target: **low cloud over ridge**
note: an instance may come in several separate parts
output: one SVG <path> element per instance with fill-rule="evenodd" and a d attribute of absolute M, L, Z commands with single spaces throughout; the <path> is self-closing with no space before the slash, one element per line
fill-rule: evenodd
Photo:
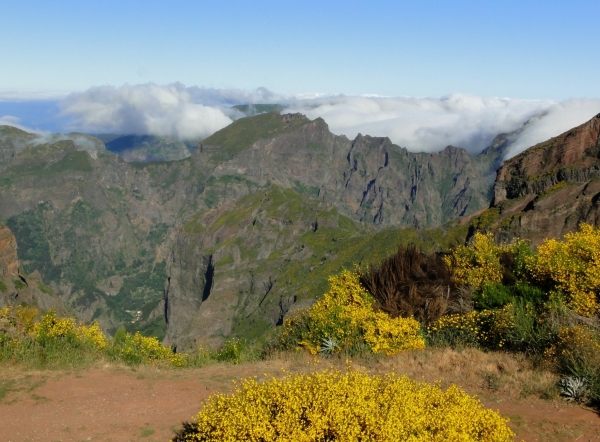
<path fill-rule="evenodd" d="M 512 156 L 532 145 L 559 134 L 586 121 L 600 111 L 600 99 L 574 99 L 562 101 L 479 97 L 465 94 L 454 94 L 439 98 L 386 97 L 372 96 L 294 96 L 277 94 L 263 88 L 250 92 L 234 89 L 222 89 L 189 87 L 176 83 L 164 86 L 152 84 L 95 87 L 83 92 L 70 94 L 61 103 L 62 114 L 72 119 L 71 130 L 90 132 L 149 134 L 189 139 L 203 138 L 226 126 L 242 115 L 230 107 L 239 104 L 279 103 L 286 106 L 286 112 L 300 112 L 312 119 L 320 117 L 327 122 L 332 132 L 353 138 L 359 133 L 375 136 L 387 136 L 395 143 L 414 151 L 436 152 L 450 144 L 462 147 L 476 154 L 489 145 L 496 134 L 515 132 L 508 156 Z"/>

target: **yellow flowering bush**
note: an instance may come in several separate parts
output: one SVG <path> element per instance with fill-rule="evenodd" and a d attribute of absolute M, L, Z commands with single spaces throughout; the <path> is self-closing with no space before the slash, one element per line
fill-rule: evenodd
<path fill-rule="evenodd" d="M 188 354 L 178 354 L 173 352 L 170 348 L 165 346 L 155 337 L 148 337 L 141 335 L 138 331 L 134 334 L 126 333 L 123 342 L 119 343 L 117 352 L 118 357 L 127 363 L 132 364 L 159 362 L 166 362 L 176 367 L 181 367 L 187 365 Z"/>
<path fill-rule="evenodd" d="M 53 310 L 48 311 L 36 323 L 37 309 L 30 307 L 0 307 L 0 345 L 5 347 L 0 359 L 9 358 L 20 360 L 35 360 L 39 357 L 43 361 L 50 359 L 57 361 L 63 358 L 66 363 L 71 362 L 68 358 L 93 361 L 103 356 L 130 364 L 165 362 L 176 367 L 187 366 L 189 358 L 187 354 L 175 354 L 170 348 L 163 346 L 155 337 L 145 337 L 137 333 L 132 335 L 122 330 L 122 336 L 109 341 L 97 322 L 90 325 L 77 325 L 75 318 L 59 318 Z"/>
<path fill-rule="evenodd" d="M 240 440 L 262 442 L 276 441 L 283 442 L 337 441 L 342 442 L 367 441 L 394 442 L 398 441 L 429 442 L 464 441 L 499 442 L 513 440 L 514 434 L 507 426 L 508 421 L 492 410 L 483 408 L 480 401 L 453 385 L 444 391 L 439 385 L 416 382 L 405 376 L 388 375 L 374 376 L 354 371 L 344 373 L 327 371 L 306 375 L 289 375 L 281 379 L 272 378 L 262 382 L 247 378 L 231 395 L 217 394 L 210 397 L 192 423 L 187 425 L 174 440 L 181 441 L 214 441 L 231 442 Z"/>
<path fill-rule="evenodd" d="M 245 347 L 246 341 L 242 339 L 236 338 L 232 338 L 225 341 L 221 349 L 217 352 L 215 356 L 217 360 L 222 361 L 227 361 L 232 362 L 236 364 L 240 362 L 241 354 Z M 204 350 L 200 347 L 199 352 L 201 352 Z"/>
<path fill-rule="evenodd" d="M 508 273 L 513 279 L 512 284 L 519 278 L 528 278 L 526 262 L 533 253 L 527 240 L 515 239 L 511 244 L 496 244 L 493 233 L 489 232 L 485 234 L 476 232 L 470 245 L 460 245 L 455 248 L 450 256 L 444 256 L 444 262 L 453 269 L 454 278 L 457 284 L 468 286 L 478 290 L 487 284 L 501 283 Z M 503 257 L 509 257 L 510 264 L 501 262 Z"/>
<path fill-rule="evenodd" d="M 464 246 L 460 245 L 455 248 L 451 256 L 443 257 L 446 264 L 454 269 L 454 274 L 456 281 L 460 284 L 471 286 L 479 288 L 486 282 L 500 282 L 502 278 L 502 266 L 499 259 L 500 255 L 503 250 L 501 246 L 496 245 L 493 233 L 489 233 L 485 234 L 476 232 L 471 246 Z"/>
<path fill-rule="evenodd" d="M 76 320 L 73 318 L 57 318 L 56 313 L 52 310 L 43 315 L 39 322 L 33 327 L 33 335 L 37 338 L 41 339 L 48 338 L 65 338 L 73 334 L 76 327 Z"/>
<path fill-rule="evenodd" d="M 0 344 L 8 341 L 21 339 L 31 333 L 35 325 L 35 320 L 38 314 L 38 310 L 32 307 L 26 306 L 19 306 L 17 307 L 6 307 L 0 308 Z"/>
<path fill-rule="evenodd" d="M 597 331 L 587 325 L 579 325 L 560 328 L 555 343 L 545 353 L 546 356 L 554 360 L 560 371 L 574 374 L 582 376 L 586 376 L 597 370 L 600 365 L 600 337 Z"/>
<path fill-rule="evenodd" d="M 38 341 L 42 343 L 46 343 L 50 340 L 68 340 L 72 345 L 87 346 L 98 351 L 106 349 L 109 345 L 108 340 L 96 322 L 89 326 L 81 325 L 77 326 L 75 318 L 58 318 L 53 310 L 50 310 L 41 317 L 40 321 L 34 324 L 30 328 L 30 335 Z"/>
<path fill-rule="evenodd" d="M 444 316 L 439 319 L 430 325 L 427 330 L 431 340 L 436 343 L 444 345 L 452 344 L 473 345 L 477 345 L 488 348 L 493 348 L 497 349 L 505 346 L 510 333 L 513 329 L 515 325 L 515 320 L 512 305 L 507 305 L 501 309 L 493 310 L 472 311 L 466 314 L 455 314 Z"/>
<path fill-rule="evenodd" d="M 366 345 L 375 353 L 393 354 L 404 350 L 425 348 L 425 341 L 419 333 L 420 325 L 414 318 L 393 318 L 382 312 L 377 312 L 373 309 L 374 301 L 372 297 L 360 284 L 358 275 L 349 271 L 344 271 L 340 274 L 329 278 L 330 290 L 308 310 L 294 317 L 286 319 L 280 341 L 284 347 L 304 347 L 314 354 L 318 353 L 325 339 L 331 339 L 335 346 L 335 350 Z"/>
<path fill-rule="evenodd" d="M 85 326 L 81 325 L 75 329 L 75 333 L 77 337 L 80 341 L 88 343 L 98 350 L 102 350 L 106 349 L 110 345 L 106 337 L 100 328 L 98 323 L 96 322 L 89 326 Z"/>
<path fill-rule="evenodd" d="M 578 232 L 566 234 L 563 242 L 553 239 L 545 240 L 543 244 L 538 247 L 537 255 L 531 257 L 527 262 L 528 269 L 536 282 L 547 287 L 553 292 L 562 296 L 565 303 L 577 313 L 586 316 L 591 316 L 598 313 L 599 307 L 598 298 L 600 294 L 600 229 L 595 229 L 590 225 L 582 223 Z"/>

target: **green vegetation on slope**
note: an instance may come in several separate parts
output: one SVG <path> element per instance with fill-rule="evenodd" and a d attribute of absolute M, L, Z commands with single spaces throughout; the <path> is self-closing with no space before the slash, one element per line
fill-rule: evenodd
<path fill-rule="evenodd" d="M 209 240 L 203 250 L 204 254 L 214 254 L 219 257 L 215 267 L 217 279 L 225 278 L 244 279 L 250 270 L 255 280 L 268 281 L 261 284 L 239 292 L 239 303 L 235 313 L 233 335 L 249 339 L 260 338 L 272 325 L 273 315 L 282 299 L 313 300 L 321 296 L 327 290 L 327 278 L 345 269 L 378 262 L 395 251 L 400 244 L 414 243 L 427 250 L 440 250 L 464 242 L 468 227 L 458 225 L 418 232 L 413 229 L 388 229 L 380 231 L 362 225 L 340 214 L 337 208 L 315 199 L 308 198 L 292 190 L 272 186 L 266 191 L 249 195 L 237 201 L 233 210 L 225 210 L 219 217 L 214 217 L 212 212 L 195 214 L 184 226 L 185 235 L 200 235 L 205 238 L 220 238 L 212 247 Z M 238 254 L 240 262 L 234 262 L 234 253 Z"/>
<path fill-rule="evenodd" d="M 5 173 L 9 174 L 26 175 L 33 175 L 41 177 L 51 177 L 70 172 L 91 172 L 92 168 L 88 153 L 81 151 L 72 151 L 63 156 L 61 159 L 55 162 L 46 162 L 42 163 L 36 162 L 10 166 Z"/>
<path fill-rule="evenodd" d="M 220 146 L 220 155 L 227 159 L 231 158 L 240 152 L 248 148 L 258 139 L 268 139 L 280 134 L 293 131 L 309 122 L 309 120 L 305 117 L 283 121 L 282 117 L 277 111 L 240 119 L 235 121 L 228 126 L 202 141 L 202 144 L 208 146 Z"/>
<path fill-rule="evenodd" d="M 7 224 L 15 236 L 19 245 L 19 256 L 26 274 L 38 270 L 45 282 L 57 288 L 61 281 L 67 280 L 71 285 L 69 303 L 79 313 L 91 309 L 94 319 L 111 320 L 123 323 L 131 323 L 132 317 L 127 311 L 138 311 L 162 298 L 162 292 L 166 275 L 166 265 L 164 261 L 155 263 L 155 247 L 164 240 L 167 229 L 166 224 L 158 224 L 147 234 L 124 228 L 122 240 L 115 243 L 112 249 L 98 250 L 99 238 L 116 233 L 108 228 L 105 219 L 106 213 L 96 209 L 89 203 L 80 200 L 68 205 L 64 210 L 57 210 L 47 203 L 39 204 L 35 209 L 23 212 L 8 219 Z M 106 294 L 107 279 L 116 275 L 122 277 L 122 285 L 115 295 Z M 116 216 L 122 224 L 122 217 L 116 209 L 109 216 Z M 136 324 L 130 324 L 130 330 L 136 330 Z"/>

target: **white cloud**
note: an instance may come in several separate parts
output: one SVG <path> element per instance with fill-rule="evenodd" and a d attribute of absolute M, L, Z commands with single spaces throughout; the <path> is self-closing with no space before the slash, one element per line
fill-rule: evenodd
<path fill-rule="evenodd" d="M 507 153 L 506 157 L 509 158 L 514 156 L 531 146 L 563 133 L 574 127 L 578 126 L 589 120 L 600 112 L 600 99 L 571 99 L 556 103 L 545 112 L 532 118 L 520 133 L 516 134 L 515 138 Z"/>
<path fill-rule="evenodd" d="M 600 100 L 584 99 L 559 102 L 550 100 L 528 100 L 474 96 L 465 94 L 454 94 L 439 98 L 387 97 L 373 95 L 353 96 L 313 94 L 297 95 L 280 95 L 263 88 L 250 92 L 237 89 L 223 89 L 187 87 L 179 83 L 162 86 L 153 84 L 127 85 L 121 87 L 101 86 L 67 96 L 61 103 L 62 113 L 72 118 L 71 130 L 90 132 L 102 132 L 165 135 L 184 139 L 205 137 L 224 127 L 242 115 L 230 107 L 239 104 L 278 103 L 286 106 L 286 112 L 300 112 L 312 119 L 320 117 L 327 122 L 332 132 L 353 138 L 359 133 L 375 136 L 387 136 L 395 143 L 414 151 L 435 152 L 450 144 L 462 147 L 476 154 L 489 145 L 496 134 L 515 132 L 510 150 L 511 155 L 585 122 L 600 111 Z"/>
<path fill-rule="evenodd" d="M 73 118 L 70 129 L 88 132 L 143 134 L 149 134 L 189 139 L 205 137 L 231 123 L 232 119 L 219 107 L 202 103 L 200 99 L 193 97 L 198 94 L 197 88 L 187 88 L 180 84 L 161 86 L 153 84 L 131 86 L 127 85 L 117 88 L 110 86 L 93 87 L 84 92 L 70 94 L 61 103 L 62 114 Z"/>
<path fill-rule="evenodd" d="M 0 116 L 0 126 L 4 125 L 8 126 L 12 126 L 24 131 L 42 136 L 50 135 L 50 132 L 33 129 L 22 124 L 21 123 L 21 119 L 17 117 L 8 115 L 3 115 L 5 116 Z"/>
<path fill-rule="evenodd" d="M 19 124 L 20 120 L 19 118 L 13 116 L 7 115 L 0 117 L 0 125 L 14 126 L 22 130 L 27 130 L 24 127 Z"/>
<path fill-rule="evenodd" d="M 329 125 L 332 132 L 353 138 L 359 133 L 377 136 L 388 136 L 395 143 L 414 151 L 436 152 L 451 144 L 465 148 L 471 152 L 476 153 L 488 146 L 496 135 L 517 130 L 531 117 L 547 110 L 556 104 L 551 101 L 537 101 L 481 97 L 459 94 L 454 94 L 440 98 L 376 97 L 338 97 L 326 99 L 308 100 L 290 107 L 290 110 L 306 113 L 309 118 L 322 117 Z"/>

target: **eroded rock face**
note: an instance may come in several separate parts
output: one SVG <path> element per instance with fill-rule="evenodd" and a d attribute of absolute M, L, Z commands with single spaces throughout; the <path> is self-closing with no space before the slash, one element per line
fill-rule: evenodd
<path fill-rule="evenodd" d="M 196 343 L 217 345 L 233 332 L 260 330 L 276 325 L 295 304 L 320 296 L 325 286 L 306 288 L 292 277 L 282 284 L 287 269 L 295 266 L 297 272 L 307 275 L 313 271 L 319 256 L 333 261 L 341 254 L 339 243 L 323 252 L 303 242 L 309 232 L 342 229 L 339 224 L 341 217 L 352 226 L 354 234 L 364 226 L 375 229 L 397 226 L 425 227 L 439 225 L 446 221 L 486 207 L 490 200 L 496 162 L 502 152 L 505 140 L 499 139 L 482 155 L 473 158 L 463 149 L 451 146 L 435 154 L 413 153 L 393 144 L 389 139 L 359 135 L 353 140 L 332 134 L 322 119 L 310 121 L 301 115 L 281 116 L 283 121 L 302 121 L 300 127 L 271 138 L 259 139 L 231 158 L 218 164 L 210 173 L 214 183 L 233 183 L 221 188 L 220 195 L 230 202 L 194 216 L 193 228 L 179 228 L 174 233 L 171 256 L 168 263 L 169 285 L 165 303 L 157 308 L 166 308 L 167 330 L 165 342 L 184 349 Z M 192 158 L 196 161 L 218 150 L 215 146 L 203 146 L 197 149 Z M 279 206 L 265 209 L 266 201 L 279 198 L 280 194 L 285 196 Z M 229 225 L 231 214 L 239 214 L 239 219 Z M 294 204 L 298 206 L 291 217 L 287 216 Z M 334 210 L 337 215 L 333 218 L 323 215 Z M 398 244 L 393 239 L 389 252 Z"/>
<path fill-rule="evenodd" d="M 0 223 L 0 307 L 24 303 L 38 307 L 43 310 L 53 309 L 59 313 L 65 313 L 65 308 L 59 297 L 50 289 L 44 285 L 38 272 L 35 272 L 28 276 L 21 275 L 17 251 L 17 245 L 16 240 L 9 228 Z"/>
<path fill-rule="evenodd" d="M 259 184 L 269 181 L 281 186 L 298 190 L 335 205 L 345 214 L 359 221 L 384 227 L 408 225 L 422 227 L 438 225 L 450 219 L 480 210 L 488 205 L 493 178 L 494 165 L 499 153 L 495 150 L 473 158 L 463 149 L 450 146 L 435 154 L 412 153 L 392 143 L 389 139 L 358 135 L 354 140 L 332 134 L 321 118 L 304 125 L 297 130 L 268 140 L 259 140 L 235 158 L 216 167 L 212 175 L 218 177 L 240 175 Z"/>
<path fill-rule="evenodd" d="M 17 246 L 15 237 L 9 229 L 0 223 L 0 276 L 4 278 L 13 278 L 18 277 L 19 264 L 17 254 Z"/>
<path fill-rule="evenodd" d="M 486 228 L 495 231 L 501 239 L 508 240 L 514 237 L 528 238 L 535 245 L 550 237 L 562 237 L 565 233 L 577 230 L 579 223 L 586 222 L 598 227 L 600 220 L 600 114 L 582 125 L 570 130 L 559 136 L 532 147 L 504 163 L 497 172 L 492 208 L 487 212 L 487 217 L 494 220 Z"/>
<path fill-rule="evenodd" d="M 586 123 L 547 141 L 534 146 L 507 161 L 498 169 L 496 181 L 494 185 L 494 206 L 506 199 L 512 199 L 540 193 L 562 181 L 570 183 L 584 183 L 600 177 L 600 138 L 600 118 L 596 116 Z"/>

